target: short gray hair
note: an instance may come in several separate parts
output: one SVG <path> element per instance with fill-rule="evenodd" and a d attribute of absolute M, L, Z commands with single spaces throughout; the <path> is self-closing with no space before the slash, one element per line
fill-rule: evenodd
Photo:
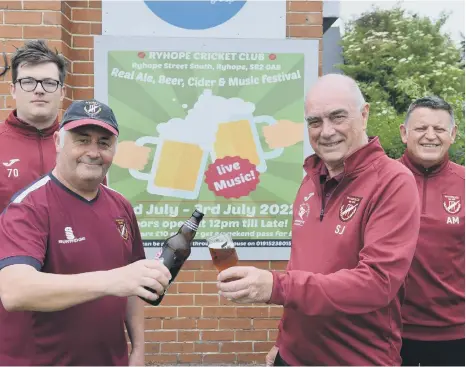
<path fill-rule="evenodd" d="M 63 127 L 59 130 L 59 147 L 62 148 L 64 147 L 64 143 L 66 131 Z"/>
<path fill-rule="evenodd" d="M 64 147 L 65 136 L 67 132 L 68 131 L 63 128 L 65 127 L 62 127 L 59 131 L 59 147 L 62 148 Z M 115 142 L 115 154 L 118 146 L 118 140 L 116 137 Z"/>
<path fill-rule="evenodd" d="M 354 98 L 354 102 L 355 102 L 358 109 L 362 111 L 362 109 L 366 103 L 365 99 L 358 84 L 355 79 L 349 76 L 342 74 L 334 73 L 330 73 L 319 77 L 316 84 L 326 82 L 324 81 L 330 80 L 337 83 L 338 87 L 348 87 L 348 90 Z M 316 85 L 313 85 L 310 89 L 308 93 L 312 91 Z"/>
<path fill-rule="evenodd" d="M 366 103 L 365 99 L 358 85 L 355 82 L 355 93 L 356 101 L 358 104 L 359 109 L 362 110 L 363 107 Z"/>
<path fill-rule="evenodd" d="M 451 105 L 443 99 L 437 96 L 426 96 L 416 100 L 412 102 L 408 109 L 404 123 L 406 127 L 411 113 L 417 108 L 423 107 L 435 110 L 443 110 L 448 112 L 450 116 L 451 124 L 452 129 L 455 125 L 454 114 Z"/>

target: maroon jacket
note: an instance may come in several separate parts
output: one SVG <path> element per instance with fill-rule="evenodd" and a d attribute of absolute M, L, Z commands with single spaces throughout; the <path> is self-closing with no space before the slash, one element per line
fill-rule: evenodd
<path fill-rule="evenodd" d="M 51 127 L 40 131 L 16 118 L 16 111 L 12 111 L 5 122 L 0 124 L 0 213 L 4 210 L 13 195 L 30 184 L 41 176 L 52 170 L 56 161 L 56 152 L 52 134 L 59 128 L 57 120 Z M 21 312 L 7 313 L 0 302 L 0 365 L 31 365 L 33 361 L 33 344 L 31 328 L 32 324 L 31 312 Z"/>
<path fill-rule="evenodd" d="M 6 207 L 10 199 L 14 194 L 53 169 L 56 161 L 56 152 L 53 137 L 54 132 L 58 130 L 58 120 L 50 127 L 44 130 L 40 130 L 27 124 L 16 117 L 16 111 L 12 111 L 5 122 L 0 125 L 0 213 Z"/>
<path fill-rule="evenodd" d="M 412 173 L 400 163 L 388 158 L 380 145 L 378 138 L 372 138 L 369 143 L 346 159 L 344 174 L 323 210 L 322 180 L 321 175 L 323 162 L 315 155 L 306 159 L 304 167 L 307 174 L 303 180 L 294 204 L 293 215 L 291 255 L 286 273 L 274 273 L 273 291 L 270 303 L 284 305 L 284 310 L 277 344 L 282 358 L 290 365 L 399 365 L 401 344 L 401 307 L 404 291 L 404 282 L 414 255 L 420 223 L 420 211 L 416 185 Z"/>
<path fill-rule="evenodd" d="M 403 336 L 408 339 L 430 341 L 436 341 L 460 339 L 465 337 L 465 214 L 464 205 L 465 183 L 465 168 L 452 162 L 448 158 L 439 166 L 432 169 L 425 169 L 414 164 L 406 154 L 399 160 L 412 171 L 416 179 L 421 206 L 421 227 L 414 259 L 408 277 L 406 298 L 402 311 L 404 325 Z"/>

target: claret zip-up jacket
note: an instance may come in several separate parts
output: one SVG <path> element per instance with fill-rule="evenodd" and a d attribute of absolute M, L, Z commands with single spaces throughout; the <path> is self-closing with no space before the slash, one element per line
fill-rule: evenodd
<path fill-rule="evenodd" d="M 447 157 L 439 166 L 426 169 L 413 163 L 406 154 L 399 160 L 413 172 L 418 186 L 418 194 L 421 204 L 421 227 L 416 250 L 411 269 L 408 275 L 406 298 L 402 311 L 404 324 L 403 337 L 408 339 L 428 341 L 440 341 L 461 339 L 465 337 L 465 214 L 464 205 L 465 183 L 465 168 L 450 161 Z"/>
<path fill-rule="evenodd" d="M 56 153 L 53 135 L 58 128 L 58 121 L 48 128 L 41 130 L 27 124 L 16 117 L 16 111 L 12 111 L 4 123 L 0 123 L 0 213 L 5 209 L 13 195 L 53 169 L 56 161 Z M 32 337 L 32 312 L 7 312 L 0 303 L 0 365 L 21 365 L 25 366 L 34 364 L 34 343 Z"/>
<path fill-rule="evenodd" d="M 37 179 L 52 170 L 55 165 L 56 159 L 56 152 L 53 137 L 54 132 L 58 130 L 58 121 L 48 128 L 40 130 L 20 120 L 16 117 L 16 111 L 12 111 L 9 115 L 4 123 L 0 123 L 0 213 L 6 207 L 11 197 L 18 191 L 24 188 Z"/>
<path fill-rule="evenodd" d="M 416 184 L 412 173 L 400 163 L 387 157 L 376 137 L 345 160 L 343 176 L 326 204 L 323 198 L 321 174 L 323 163 L 316 155 L 308 157 L 304 164 L 306 175 L 298 191 L 294 205 L 293 214 L 291 256 L 285 273 L 273 272 L 273 289 L 270 303 L 284 306 L 277 344 L 281 356 L 289 365 L 398 365 L 402 362 L 400 357 L 402 324 L 401 311 L 405 288 L 404 283 L 414 255 L 420 224 L 420 207 Z"/>

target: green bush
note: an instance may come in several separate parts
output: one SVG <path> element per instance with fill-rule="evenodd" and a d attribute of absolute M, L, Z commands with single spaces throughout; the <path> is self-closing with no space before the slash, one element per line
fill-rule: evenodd
<path fill-rule="evenodd" d="M 450 150 L 451 160 L 464 165 L 464 122 L 465 118 L 464 103 L 465 78 L 464 63 L 464 41 L 461 46 L 456 46 L 447 35 L 441 34 L 440 29 L 449 17 L 443 13 L 437 21 L 407 12 L 399 7 L 388 10 L 380 10 L 376 8 L 357 19 L 347 23 L 344 37 L 342 38 L 343 62 L 339 67 L 345 74 L 357 80 L 366 99 L 372 105 L 368 128 L 369 135 L 378 135 L 388 155 L 394 158 L 400 157 L 404 150 L 404 145 L 400 142 L 399 126 L 404 120 L 405 114 L 410 104 L 414 99 L 428 95 L 438 95 L 454 106 L 455 116 L 458 127 L 458 135 L 455 143 Z"/>

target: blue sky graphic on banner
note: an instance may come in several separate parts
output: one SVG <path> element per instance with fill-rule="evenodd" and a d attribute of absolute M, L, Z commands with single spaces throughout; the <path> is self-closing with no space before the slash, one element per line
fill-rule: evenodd
<path fill-rule="evenodd" d="M 217 1 L 213 0 L 201 1 L 172 1 L 174 0 L 163 1 L 157 0 L 153 1 L 145 0 L 145 4 L 153 13 L 166 22 L 174 26 L 185 29 L 198 30 L 202 30 L 212 28 L 222 24 L 234 17 L 241 9 L 245 5 L 246 1 L 227 1 L 223 0 Z"/>

